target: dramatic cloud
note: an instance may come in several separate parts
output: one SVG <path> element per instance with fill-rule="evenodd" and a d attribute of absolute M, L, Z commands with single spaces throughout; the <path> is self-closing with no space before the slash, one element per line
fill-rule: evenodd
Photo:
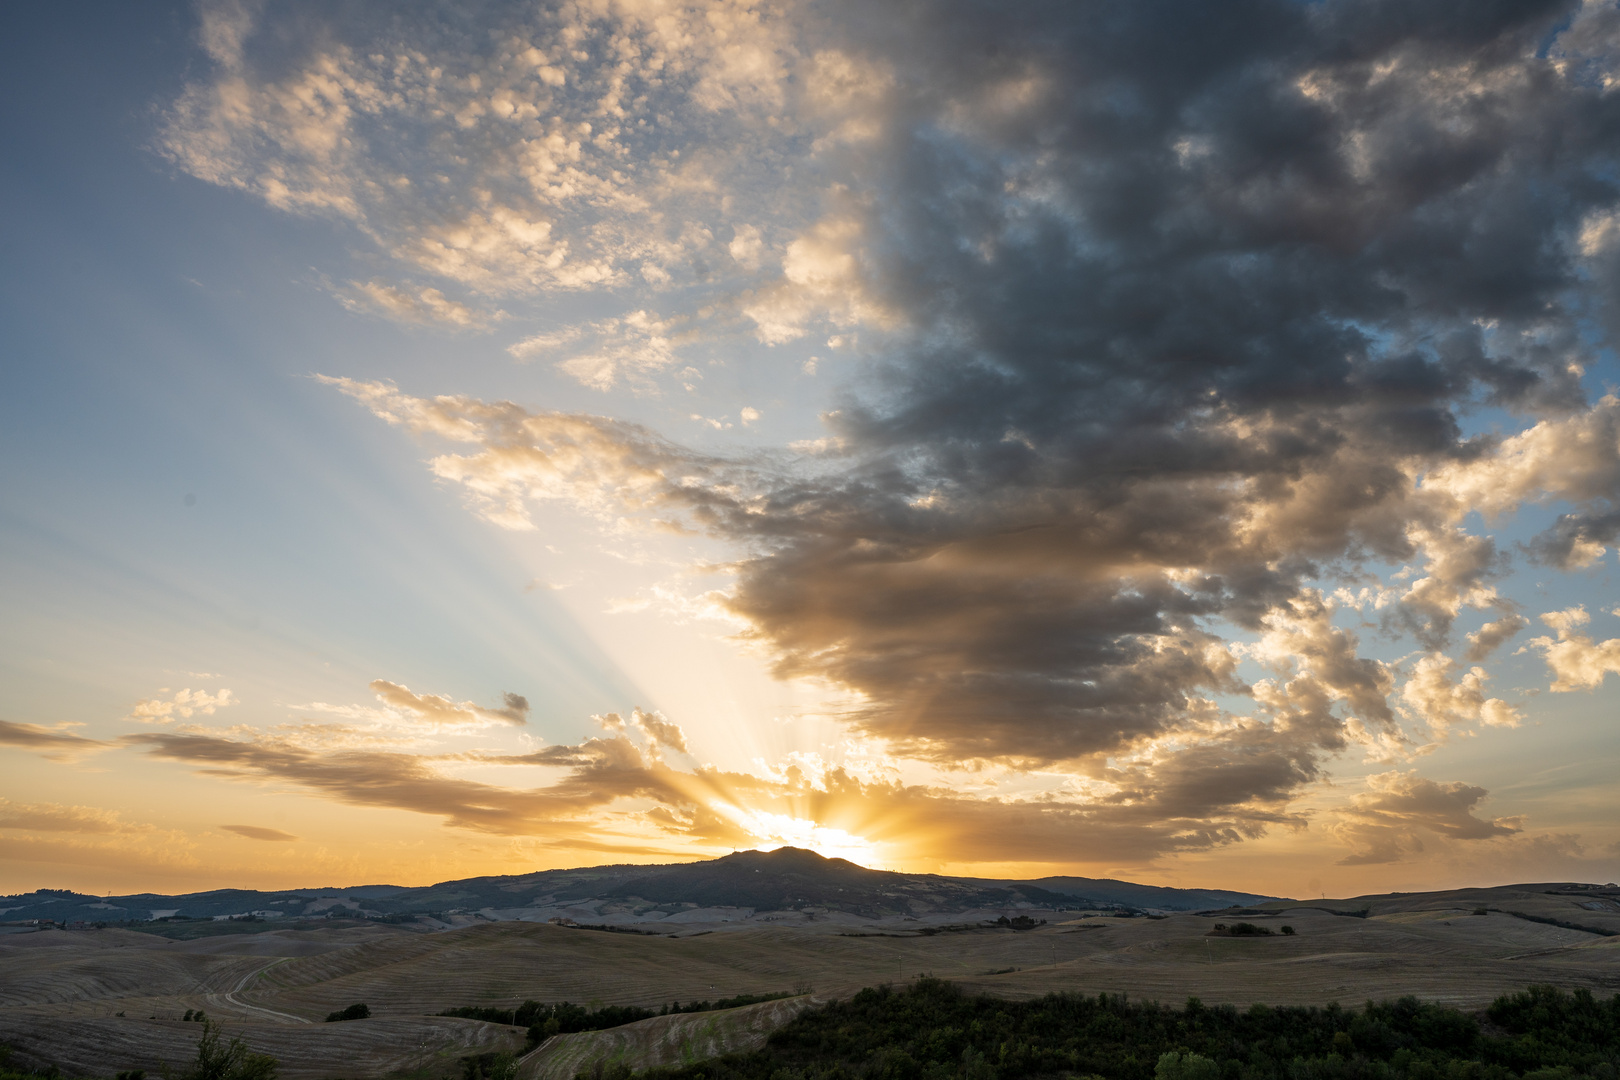
<path fill-rule="evenodd" d="M 522 754 L 479 753 L 435 758 L 401 752 L 310 746 L 275 732 L 233 737 L 165 732 L 130 736 L 126 742 L 159 759 L 185 763 L 210 776 L 296 784 L 317 795 L 353 805 L 399 809 L 439 817 L 447 826 L 495 835 L 540 837 L 556 847 L 627 854 L 644 853 L 648 841 L 681 841 L 707 847 L 748 846 L 829 829 L 908 858 L 960 861 L 1089 861 L 1151 858 L 1157 854 L 1197 850 L 1261 834 L 1268 826 L 1304 824 L 1282 808 L 1307 761 L 1281 747 L 1261 724 L 1227 735 L 1220 759 L 1162 748 L 1157 759 L 1125 764 L 1113 772 L 1104 799 L 982 797 L 934 786 L 900 784 L 798 757 L 763 776 L 704 767 L 673 768 L 660 750 L 681 751 L 685 732 L 660 716 L 636 710 L 629 721 L 613 713 L 599 718 L 608 736 Z M 556 778 L 534 787 L 508 787 L 458 778 L 453 769 L 466 763 L 549 770 Z M 1267 786 L 1270 794 L 1234 804 L 1232 793 Z M 1232 783 L 1234 772 L 1248 773 L 1247 781 Z"/>
<path fill-rule="evenodd" d="M 1406 854 L 1424 851 L 1422 836 L 1429 833 L 1450 840 L 1484 840 L 1510 836 L 1520 831 L 1519 819 L 1501 818 L 1487 821 L 1474 816 L 1475 807 L 1488 795 L 1484 789 L 1458 782 L 1439 783 L 1399 771 L 1369 777 L 1367 791 L 1356 795 L 1341 816 L 1338 834 L 1360 850 L 1340 861 L 1342 866 L 1394 862 Z"/>
<path fill-rule="evenodd" d="M 638 424 L 457 395 L 418 397 L 389 383 L 320 376 L 388 422 L 453 445 L 430 466 L 492 524 L 525 531 L 548 504 L 707 532 L 738 552 L 724 604 L 785 678 L 819 681 L 846 693 L 851 731 L 930 765 L 1053 769 L 1083 785 L 1084 798 L 1016 811 L 1054 852 L 1084 824 L 1105 848 L 1124 829 L 1149 852 L 1227 842 L 1301 819 L 1288 807 L 1350 745 L 1384 761 L 1415 752 L 1404 718 L 1434 733 L 1518 724 L 1522 713 L 1451 656 L 1457 621 L 1475 610 L 1498 616 L 1468 637 L 1467 663 L 1480 663 L 1524 625 L 1499 589 L 1511 553 L 1488 531 L 1521 510 L 1557 505 L 1561 516 L 1528 546 L 1533 558 L 1565 570 L 1591 565 L 1620 532 L 1620 398 L 1591 399 L 1582 381 L 1620 326 L 1620 95 L 1614 92 L 1620 21 L 1611 3 L 1535 0 L 1466 7 L 1436 2 L 1036 4 L 1014 19 L 998 6 L 939 0 L 924 7 L 801 3 L 492 9 L 487 26 L 424 18 L 381 35 L 332 14 L 302 43 L 255 51 L 252 20 L 216 12 L 204 35 L 216 68 L 173 105 L 161 145 L 183 170 L 288 210 L 348 221 L 407 273 L 503 305 L 596 288 L 624 313 L 533 335 L 509 348 L 600 390 L 697 377 L 681 358 L 694 341 L 748 333 L 765 349 L 816 334 L 863 343 L 867 379 L 826 416 L 827 438 L 796 451 L 728 457 L 691 451 Z M 521 794 L 465 786 L 400 757 L 310 759 L 270 745 L 155 737 L 154 752 L 396 805 L 415 797 L 454 824 L 505 831 L 611 797 L 652 797 L 693 835 L 713 839 L 700 799 L 626 740 L 633 725 L 651 747 L 680 748 L 634 717 L 611 738 L 533 756 L 587 778 Z M 1484 790 L 1387 772 L 1354 805 L 1343 834 L 1372 863 L 1412 850 L 1423 831 L 1469 840 L 1513 831 L 1469 816 Z M 1561 690 L 1594 686 L 1620 662 L 1568 612 L 1537 640 Z M 874 806 L 923 807 L 966 837 L 1012 805 L 850 780 Z M 1341 597 L 1364 595 L 1381 614 L 1375 633 L 1421 650 L 1403 685 L 1396 664 L 1366 654 Z M 379 681 L 378 696 L 435 724 L 496 715 Z"/>

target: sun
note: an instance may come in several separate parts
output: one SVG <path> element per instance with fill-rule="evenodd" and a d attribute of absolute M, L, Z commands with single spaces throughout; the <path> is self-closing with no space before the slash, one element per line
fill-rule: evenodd
<path fill-rule="evenodd" d="M 752 810 L 738 810 L 732 815 L 738 824 L 760 840 L 760 851 L 789 846 L 811 850 L 827 858 L 840 858 L 869 867 L 880 860 L 878 846 L 869 840 L 843 830 L 823 825 L 814 821 L 771 812 Z"/>

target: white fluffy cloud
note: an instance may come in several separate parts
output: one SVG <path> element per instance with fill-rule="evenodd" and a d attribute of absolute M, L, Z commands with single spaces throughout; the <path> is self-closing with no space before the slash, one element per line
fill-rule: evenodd
<path fill-rule="evenodd" d="M 1489 676 L 1483 667 L 1475 666 L 1457 675 L 1459 664 L 1450 657 L 1437 653 L 1418 658 L 1401 691 L 1402 699 L 1423 722 L 1438 736 L 1453 728 L 1470 722 L 1495 727 L 1517 727 L 1523 718 L 1521 710 L 1498 698 L 1486 698 L 1482 687 Z"/>
<path fill-rule="evenodd" d="M 1555 692 L 1596 689 L 1609 673 L 1620 673 L 1620 638 L 1612 638 L 1599 642 L 1580 630 L 1591 618 L 1582 605 L 1567 610 L 1545 613 L 1540 620 L 1556 632 L 1556 639 L 1544 635 L 1531 639 L 1521 651 L 1533 649 L 1542 652 L 1553 678 L 1550 689 Z"/>
<path fill-rule="evenodd" d="M 226 707 L 238 703 L 229 689 L 222 689 L 214 693 L 186 688 L 173 692 L 169 698 L 158 697 L 139 701 L 125 718 L 136 722 L 151 724 L 167 724 L 179 719 L 189 718 L 196 714 L 211 715 L 219 708 Z M 168 693 L 167 688 L 159 693 Z"/>

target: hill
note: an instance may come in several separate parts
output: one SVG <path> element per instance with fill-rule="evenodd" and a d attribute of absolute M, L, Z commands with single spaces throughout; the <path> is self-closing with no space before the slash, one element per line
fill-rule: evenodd
<path fill-rule="evenodd" d="M 1265 902 L 1271 898 L 1249 894 L 1137 885 L 1119 881 L 1068 877 L 1026 881 L 911 874 L 871 869 L 788 846 L 768 852 L 746 851 L 692 864 L 614 865 L 456 880 L 423 887 L 379 885 L 262 891 L 231 889 L 169 896 L 149 893 L 102 897 L 51 889 L 0 898 L 0 921 L 134 925 L 180 937 L 252 929 L 255 920 L 357 919 L 413 921 L 426 916 L 439 926 L 458 925 L 458 918 L 596 921 L 625 925 L 663 921 L 728 921 L 694 918 L 692 914 L 728 910 L 740 918 L 760 912 L 833 912 L 863 918 L 953 916 L 1024 909 L 1129 909 L 1188 910 Z M 223 925 L 204 928 L 185 923 L 216 920 Z"/>
<path fill-rule="evenodd" d="M 68 1075 L 104 1075 L 184 1060 L 199 1031 L 183 1014 L 200 1008 L 254 1048 L 282 1059 L 284 1080 L 324 1080 L 341 1060 L 345 1077 L 461 1075 L 460 1058 L 524 1046 L 524 1028 L 437 1014 L 462 1006 L 510 1010 L 526 1000 L 637 1006 L 655 1011 L 670 1003 L 780 993 L 844 1000 L 863 987 L 905 983 L 929 973 L 968 990 L 1016 1000 L 1055 991 L 1127 993 L 1133 1001 L 1183 1002 L 1191 994 L 1211 1005 L 1356 1003 L 1408 995 L 1478 1009 L 1500 994 L 1543 983 L 1611 995 L 1620 989 L 1620 890 L 1555 883 L 1311 902 L 1276 902 L 1217 912 L 1156 917 L 1041 913 L 1026 921 L 904 916 L 872 920 L 819 909 L 791 918 L 764 912 L 743 920 L 717 909 L 692 909 L 693 922 L 627 924 L 615 933 L 541 921 L 471 919 L 465 926 L 430 933 L 429 925 L 311 919 L 239 924 L 247 933 L 180 940 L 118 928 L 0 934 L 0 1041 L 14 1044 L 23 1063 L 58 1064 Z M 638 1028 L 570 1037 L 548 1054 L 573 1060 L 602 1055 L 655 1063 L 755 1039 L 787 1004 L 748 1012 L 672 1014 Z M 361 1001 L 370 1007 L 369 1019 L 327 1024 L 326 1015 Z M 534 1059 L 535 1080 L 550 1078 L 549 1056 Z M 1273 932 L 1232 935 L 1238 921 Z"/>

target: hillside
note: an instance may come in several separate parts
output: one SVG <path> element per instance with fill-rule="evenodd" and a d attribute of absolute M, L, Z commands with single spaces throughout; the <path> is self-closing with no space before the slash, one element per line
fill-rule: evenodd
<path fill-rule="evenodd" d="M 324 1080 L 338 1059 L 349 1077 L 458 1075 L 460 1056 L 523 1046 L 523 1028 L 436 1015 L 460 1005 L 509 1009 L 527 1000 L 658 1007 L 744 994 L 788 993 L 843 1000 L 864 986 L 908 983 L 928 973 L 970 990 L 1018 1000 L 1054 991 L 1126 993 L 1134 1001 L 1289 1004 L 1358 1003 L 1410 994 L 1472 1009 L 1536 982 L 1611 994 L 1620 988 L 1619 890 L 1553 885 L 1271 904 L 1219 913 L 1143 917 L 1047 913 L 1016 928 L 996 922 L 899 917 L 865 921 L 853 915 L 675 924 L 668 932 L 607 932 L 545 922 L 476 920 L 463 927 L 428 933 L 425 927 L 320 920 L 246 925 L 260 932 L 181 940 L 117 929 L 0 934 L 0 1040 L 13 1044 L 24 1062 L 57 1063 L 71 1075 L 100 1075 L 179 1062 L 198 1034 L 183 1013 L 200 1008 L 252 1045 L 282 1059 L 284 1080 Z M 709 1013 L 696 1013 L 568 1040 L 569 1054 L 660 1060 L 682 1047 L 723 1046 L 763 1029 Z M 368 1003 L 371 1019 L 326 1025 L 327 1014 L 358 1002 Z M 1216 925 L 1243 920 L 1274 932 L 1245 937 L 1211 935 Z M 777 1010 L 763 1007 L 745 1015 L 763 1021 Z"/>
<path fill-rule="evenodd" d="M 338 1059 L 352 1077 L 437 1078 L 461 1072 L 461 1058 L 524 1048 L 524 1028 L 437 1014 L 461 1006 L 510 1010 L 526 1000 L 659 1007 L 746 994 L 795 996 L 723 1013 L 672 1013 L 618 1028 L 558 1037 L 523 1060 L 522 1080 L 555 1080 L 596 1062 L 678 1065 L 726 1050 L 753 1047 L 808 999 L 842 999 L 865 987 L 938 976 L 968 990 L 1017 1000 L 1056 991 L 1124 993 L 1137 1000 L 1288 1004 L 1357 1003 L 1409 994 L 1471 1009 L 1534 983 L 1612 993 L 1620 989 L 1620 887 L 1557 882 L 1333 899 L 1281 900 L 1210 890 L 1173 890 L 1091 879 L 1001 881 L 881 872 L 791 848 L 682 865 L 601 867 L 449 882 L 421 889 L 393 887 L 101 898 L 52 891 L 8 899 L 8 918 L 35 912 L 68 924 L 72 913 L 115 923 L 117 911 L 145 917 L 122 926 L 65 931 L 52 924 L 12 925 L 0 937 L 0 1036 L 28 1062 L 59 1065 L 72 1075 L 98 1075 L 180 1061 L 198 1033 L 183 1014 L 200 1008 L 251 1046 L 280 1058 L 286 1080 L 323 1080 Z M 369 1005 L 371 1018 L 327 1025 L 324 1017 L 359 1001 Z M 211 921 L 245 911 L 276 912 L 250 921 Z"/>

